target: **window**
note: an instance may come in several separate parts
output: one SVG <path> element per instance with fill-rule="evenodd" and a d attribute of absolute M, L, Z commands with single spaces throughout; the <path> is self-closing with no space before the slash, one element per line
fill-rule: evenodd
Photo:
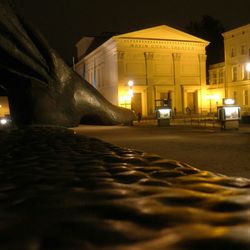
<path fill-rule="evenodd" d="M 248 90 L 243 90 L 243 105 L 248 105 Z"/>
<path fill-rule="evenodd" d="M 224 71 L 225 70 L 221 69 L 219 71 L 219 83 L 223 83 L 224 81 Z"/>
<path fill-rule="evenodd" d="M 245 55 L 246 53 L 246 45 L 241 45 L 241 55 Z"/>
<path fill-rule="evenodd" d="M 242 67 L 242 80 L 246 80 L 248 78 L 248 74 L 247 69 L 245 64 L 243 64 Z"/>
<path fill-rule="evenodd" d="M 217 76 L 216 72 L 213 72 L 212 81 L 213 84 L 216 84 L 217 82 Z"/>
<path fill-rule="evenodd" d="M 213 84 L 213 78 L 212 77 L 213 75 L 211 71 L 209 73 L 209 83 L 210 85 Z"/>
<path fill-rule="evenodd" d="M 235 101 L 236 104 L 237 102 L 237 92 L 235 90 L 233 93 L 233 98 Z"/>
<path fill-rule="evenodd" d="M 232 81 L 237 81 L 237 66 L 233 66 L 232 69 Z"/>
<path fill-rule="evenodd" d="M 168 99 L 168 93 L 160 93 L 160 98 L 161 100 L 166 99 Z"/>
<path fill-rule="evenodd" d="M 236 49 L 235 48 L 231 48 L 231 52 L 230 53 L 231 57 L 235 57 L 236 55 Z"/>

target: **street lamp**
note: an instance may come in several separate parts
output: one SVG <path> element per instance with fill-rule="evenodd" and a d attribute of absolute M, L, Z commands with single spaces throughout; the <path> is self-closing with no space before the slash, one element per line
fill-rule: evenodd
<path fill-rule="evenodd" d="M 129 80 L 128 83 L 129 89 L 128 94 L 131 99 L 133 96 L 133 88 L 134 82 L 131 80 Z"/>

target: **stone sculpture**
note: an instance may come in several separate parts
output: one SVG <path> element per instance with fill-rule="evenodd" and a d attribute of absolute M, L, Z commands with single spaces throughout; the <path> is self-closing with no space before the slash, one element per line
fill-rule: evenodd
<path fill-rule="evenodd" d="M 0 0 L 0 85 L 5 88 L 9 98 L 11 115 L 16 125 L 21 126 L 32 124 L 42 124 L 57 125 L 69 127 L 78 125 L 81 119 L 102 124 L 130 124 L 135 118 L 134 113 L 130 110 L 115 106 L 110 103 L 90 84 L 84 80 L 68 66 L 56 52 L 55 50 L 51 48 L 41 34 L 28 24 L 25 21 L 17 12 L 9 0 Z"/>

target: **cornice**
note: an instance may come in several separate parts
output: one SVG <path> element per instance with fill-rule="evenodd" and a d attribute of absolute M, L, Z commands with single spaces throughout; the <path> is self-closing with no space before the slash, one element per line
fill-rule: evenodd
<path fill-rule="evenodd" d="M 136 48 L 155 49 L 164 49 L 175 50 L 194 51 L 197 47 L 201 48 L 205 48 L 205 44 L 204 43 L 185 41 L 161 40 L 141 39 L 123 38 L 119 38 L 117 41 L 118 45 L 123 47 L 132 48 Z"/>

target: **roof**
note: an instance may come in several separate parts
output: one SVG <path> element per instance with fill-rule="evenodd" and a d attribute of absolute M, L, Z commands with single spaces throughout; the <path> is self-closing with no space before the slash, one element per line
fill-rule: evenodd
<path fill-rule="evenodd" d="M 127 38 L 148 39 L 165 40 L 182 41 L 186 41 L 204 43 L 208 44 L 209 42 L 205 40 L 189 34 L 166 25 L 159 25 L 161 26 L 157 26 L 150 28 L 144 29 L 116 36 L 116 38 Z"/>
<path fill-rule="evenodd" d="M 241 26 L 227 31 L 223 33 L 222 34 L 222 35 L 224 38 L 228 36 L 231 36 L 232 34 L 236 34 L 240 32 L 241 33 L 246 30 L 249 32 L 250 28 L 250 24 L 246 24 L 246 25 Z"/>
<path fill-rule="evenodd" d="M 123 38 L 128 39 L 126 38 L 133 39 L 146 39 L 159 40 L 178 41 L 193 42 L 209 44 L 209 42 L 205 40 L 189 34 L 171 27 L 166 25 L 159 25 L 161 26 L 156 26 L 151 28 L 143 29 L 136 31 L 131 32 L 122 34 L 108 33 L 104 33 L 99 36 L 95 36 L 95 38 L 86 51 L 85 56 L 89 54 L 103 44 L 108 40 L 111 38 L 117 38 L 115 39 Z"/>
<path fill-rule="evenodd" d="M 88 55 L 89 54 L 104 43 L 111 38 L 116 35 L 117 35 L 117 33 L 109 32 L 105 32 L 101 34 L 100 35 L 92 36 L 94 38 L 92 42 L 87 49 L 85 55 Z"/>

